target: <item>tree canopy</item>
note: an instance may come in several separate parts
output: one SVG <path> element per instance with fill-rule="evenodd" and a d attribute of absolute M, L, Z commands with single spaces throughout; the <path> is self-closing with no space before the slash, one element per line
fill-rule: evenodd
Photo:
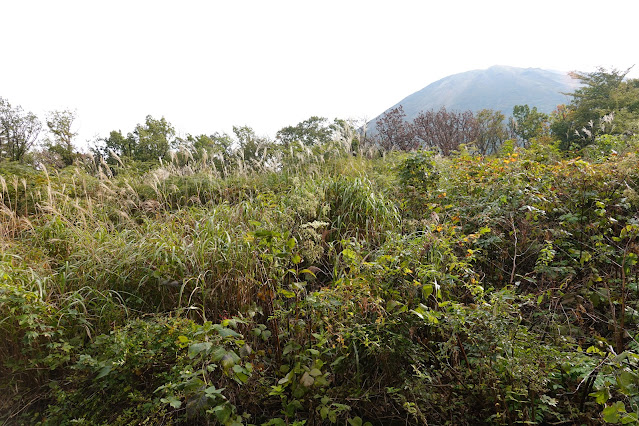
<path fill-rule="evenodd" d="M 288 126 L 279 130 L 276 135 L 276 139 L 286 146 L 294 142 L 300 142 L 306 146 L 310 146 L 330 142 L 336 129 L 335 123 L 330 124 L 327 118 L 315 116 L 313 116 L 293 126 Z"/>
<path fill-rule="evenodd" d="M 549 118 L 547 114 L 537 111 L 536 107 L 531 108 L 526 104 L 524 105 L 515 105 L 513 109 L 512 117 L 508 125 L 510 130 L 524 146 L 527 146 L 532 139 L 541 136 L 549 130 L 547 130 Z"/>
<path fill-rule="evenodd" d="M 609 133 L 613 134 L 634 133 L 639 130 L 639 79 L 625 79 L 630 69 L 622 71 L 616 69 L 608 70 L 600 67 L 595 72 L 574 72 L 570 75 L 580 82 L 580 87 L 571 93 L 572 101 L 565 109 L 553 115 L 550 126 L 553 135 L 559 139 L 561 148 L 567 150 L 574 146 L 578 148 L 582 148 L 592 143 L 598 134 Z"/>
<path fill-rule="evenodd" d="M 26 154 L 36 142 L 42 128 L 42 124 L 36 115 L 31 112 L 24 111 L 21 106 L 17 106 L 13 107 L 8 100 L 0 97 L 0 159 L 4 158 L 13 161 L 22 161 Z"/>
<path fill-rule="evenodd" d="M 111 131 L 108 137 L 102 139 L 103 147 L 97 147 L 96 152 L 111 160 L 111 162 L 115 162 L 114 155 L 123 158 L 146 162 L 155 161 L 166 157 L 170 149 L 177 147 L 177 142 L 175 128 L 163 117 L 157 120 L 148 114 L 144 123 L 140 123 L 136 125 L 133 131 L 124 136 L 121 130 L 117 130 Z"/>
<path fill-rule="evenodd" d="M 53 111 L 48 114 L 46 120 L 49 135 L 45 143 L 50 151 L 58 154 L 66 166 L 73 164 L 76 155 L 75 154 L 76 149 L 74 145 L 74 139 L 78 134 L 71 129 L 76 118 L 76 112 L 68 110 L 61 111 Z"/>

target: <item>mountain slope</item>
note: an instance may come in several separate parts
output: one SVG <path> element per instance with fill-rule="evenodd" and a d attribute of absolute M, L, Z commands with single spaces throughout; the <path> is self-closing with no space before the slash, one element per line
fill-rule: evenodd
<path fill-rule="evenodd" d="M 572 92 L 577 86 L 577 82 L 564 73 L 536 68 L 519 68 L 503 66 L 494 66 L 484 70 L 475 70 L 449 76 L 435 82 L 401 100 L 389 109 L 402 105 L 408 121 L 413 120 L 420 112 L 432 109 L 436 110 L 444 106 L 448 109 L 463 111 L 468 110 L 476 111 L 486 108 L 502 111 L 507 117 L 511 115 L 513 106 L 527 104 L 549 114 L 557 105 L 570 102 L 569 96 L 562 94 Z M 370 122 L 374 126 L 377 117 Z"/>

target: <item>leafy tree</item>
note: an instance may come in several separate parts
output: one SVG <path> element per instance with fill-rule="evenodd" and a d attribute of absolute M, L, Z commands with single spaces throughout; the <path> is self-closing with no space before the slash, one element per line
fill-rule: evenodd
<path fill-rule="evenodd" d="M 217 132 L 211 135 L 206 135 L 202 134 L 197 136 L 189 135 L 186 138 L 185 142 L 189 150 L 192 154 L 193 158 L 198 159 L 202 159 L 204 155 L 209 157 L 214 156 L 221 156 L 226 158 L 231 152 L 233 141 L 231 136 L 225 133 L 221 134 Z"/>
<path fill-rule="evenodd" d="M 619 85 L 611 94 L 612 101 L 616 107 L 614 114 L 616 130 L 617 133 L 636 134 L 639 132 L 639 79 L 630 79 L 622 81 Z"/>
<path fill-rule="evenodd" d="M 175 136 L 175 130 L 171 124 L 163 117 L 160 119 L 155 119 L 148 114 L 144 124 L 137 124 L 133 132 L 129 132 L 125 137 L 120 129 L 111 131 L 108 137 L 100 140 L 105 144 L 101 147 L 95 148 L 93 151 L 107 159 L 110 164 L 115 164 L 117 161 L 116 156 L 122 159 L 131 159 L 139 161 L 155 161 L 166 156 L 171 148 L 177 147 L 178 141 Z"/>
<path fill-rule="evenodd" d="M 477 121 L 471 111 L 460 112 L 450 111 L 443 107 L 437 111 L 432 110 L 420 112 L 413 122 L 413 128 L 415 132 L 415 136 L 427 147 L 437 148 L 443 156 L 448 156 L 454 150 L 458 149 L 460 144 L 469 144 L 476 140 L 479 134 L 479 130 Z"/>
<path fill-rule="evenodd" d="M 220 172 L 225 173 L 228 168 L 233 165 L 234 161 L 232 147 L 234 142 L 232 137 L 226 133 L 216 133 L 209 135 L 201 134 L 196 136 L 189 134 L 184 139 L 180 139 L 178 148 L 179 150 L 188 152 L 191 159 L 204 163 L 211 164 Z"/>
<path fill-rule="evenodd" d="M 550 123 L 549 127 L 552 135 L 559 140 L 559 148 L 564 151 L 569 149 L 570 143 L 575 137 L 572 124 L 573 122 L 574 111 L 569 106 L 561 104 L 557 106 L 555 110 L 550 115 Z"/>
<path fill-rule="evenodd" d="M 135 142 L 133 155 L 135 159 L 142 161 L 151 161 L 163 158 L 176 143 L 175 136 L 175 130 L 171 124 L 163 117 L 158 120 L 148 114 L 144 124 L 138 124 L 133 132 L 132 138 Z"/>
<path fill-rule="evenodd" d="M 73 144 L 73 140 L 78 134 L 72 130 L 73 121 L 76 119 L 76 113 L 69 110 L 53 111 L 47 115 L 46 123 L 49 133 L 46 143 L 47 149 L 52 152 L 59 155 L 65 166 L 72 165 L 76 157 L 75 148 Z"/>
<path fill-rule="evenodd" d="M 287 126 L 278 131 L 275 138 L 280 141 L 286 146 L 293 142 L 298 141 L 308 146 L 325 143 L 331 141 L 336 128 L 336 124 L 329 124 L 328 120 L 323 117 L 313 116 L 299 123 L 295 126 Z"/>
<path fill-rule="evenodd" d="M 476 143 L 476 147 L 481 155 L 485 155 L 497 152 L 502 143 L 508 139 L 508 132 L 504 122 L 505 116 L 501 112 L 489 109 L 482 109 L 475 116 L 477 121 L 478 129 L 478 137 Z"/>
<path fill-rule="evenodd" d="M 267 138 L 259 137 L 251 127 L 247 126 L 233 126 L 233 132 L 236 138 L 236 143 L 239 149 L 239 153 L 245 162 L 256 164 L 265 162 L 271 155 L 271 142 Z"/>
<path fill-rule="evenodd" d="M 637 122 L 639 118 L 639 79 L 624 80 L 630 69 L 623 71 L 613 69 L 609 71 L 600 67 L 594 72 L 589 73 L 581 72 L 573 72 L 570 76 L 580 81 L 581 86 L 571 94 L 573 99 L 565 112 L 554 115 L 550 127 L 553 135 L 560 139 L 560 148 L 566 150 L 574 146 L 581 148 L 595 140 L 597 135 L 603 132 L 613 133 L 635 132 L 639 126 Z M 615 117 L 614 122 L 606 123 L 611 117 Z M 608 118 L 602 122 L 603 116 Z"/>
<path fill-rule="evenodd" d="M 40 122 L 36 115 L 31 112 L 25 112 L 21 106 L 12 107 L 7 100 L 0 98 L 0 158 L 4 158 L 15 161 L 23 161 L 25 155 L 37 140 L 42 127 Z"/>
<path fill-rule="evenodd" d="M 418 148 L 419 142 L 416 137 L 412 125 L 405 120 L 406 115 L 401 104 L 399 107 L 391 109 L 384 113 L 376 122 L 376 128 L 378 133 L 378 137 L 381 147 L 386 150 L 391 150 L 395 149 L 405 151 L 413 150 Z"/>
<path fill-rule="evenodd" d="M 126 138 L 122 133 L 121 130 L 115 131 L 116 130 L 110 132 L 109 137 L 102 140 L 105 144 L 102 154 L 106 158 L 111 162 L 116 162 L 115 158 L 113 158 L 113 153 L 121 157 L 127 157 L 132 158 L 135 152 L 136 141 L 131 132 Z"/>
<path fill-rule="evenodd" d="M 605 115 L 621 107 L 613 95 L 619 87 L 630 70 L 621 71 L 614 69 L 610 71 L 600 67 L 594 72 L 588 73 L 575 71 L 570 74 L 572 78 L 579 80 L 582 86 L 574 91 L 571 95 L 573 98 L 571 105 L 575 111 L 575 120 L 578 125 L 584 125 L 591 120 L 596 120 Z"/>
<path fill-rule="evenodd" d="M 508 125 L 511 132 L 515 134 L 519 140 L 523 143 L 524 147 L 528 147 L 529 143 L 532 138 L 536 138 L 543 135 L 547 130 L 548 123 L 549 119 L 548 115 L 538 111 L 536 107 L 531 108 L 526 104 L 524 105 L 515 105 L 513 109 L 513 115 Z"/>

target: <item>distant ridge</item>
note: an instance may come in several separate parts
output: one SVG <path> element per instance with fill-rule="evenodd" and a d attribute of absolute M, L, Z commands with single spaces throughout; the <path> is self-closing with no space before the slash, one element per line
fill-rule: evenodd
<path fill-rule="evenodd" d="M 578 82 L 572 79 L 565 73 L 537 68 L 520 68 L 505 66 L 494 66 L 487 69 L 470 71 L 452 75 L 439 80 L 408 96 L 387 110 L 401 106 L 406 114 L 406 120 L 411 121 L 422 111 L 433 109 L 437 110 L 444 106 L 448 109 L 463 111 L 467 110 L 478 111 L 485 108 L 501 111 L 506 117 L 510 116 L 515 105 L 528 104 L 531 108 L 536 106 L 539 111 L 549 113 L 553 111 L 557 105 L 570 102 L 570 97 L 561 93 L 570 93 L 578 86 Z M 369 128 L 373 128 L 378 117 L 370 121 Z"/>

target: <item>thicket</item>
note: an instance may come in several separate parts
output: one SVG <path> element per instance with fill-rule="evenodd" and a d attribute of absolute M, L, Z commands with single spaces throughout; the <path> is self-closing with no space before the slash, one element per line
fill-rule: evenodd
<path fill-rule="evenodd" d="M 225 425 L 380 424 L 639 424 L 639 192 L 636 80 L 624 80 L 625 72 L 578 74 L 584 85 L 573 94 L 574 102 L 548 116 L 526 106 L 516 106 L 508 130 L 499 115 L 491 113 L 423 112 L 418 143 L 400 111 L 386 115 L 380 137 L 360 138 L 347 122 L 314 117 L 278 133 L 277 143 L 257 136 L 250 127 L 236 127 L 231 134 L 189 136 L 179 141 L 168 121 L 149 117 L 131 133 L 112 132 L 92 158 L 73 152 L 72 111 L 49 114 L 47 151 L 29 152 L 41 126 L 35 116 L 0 99 L 0 276 L 0 422 L 22 425 L 101 424 L 221 424 Z M 394 152 L 427 146 L 435 151 Z"/>
<path fill-rule="evenodd" d="M 114 174 L 103 165 L 91 173 L 72 166 L 54 174 L 8 163 L 1 164 L 0 287 L 0 418 L 7 424 L 351 424 L 563 424 L 636 423 L 639 412 L 638 364 L 639 142 L 636 137 L 601 137 L 577 158 L 562 158 L 552 147 L 533 143 L 529 149 L 505 148 L 499 156 L 479 157 L 462 150 L 446 158 L 422 151 L 371 158 L 351 155 L 352 143 L 322 145 L 281 156 L 269 166 L 240 164 L 222 173 L 212 159 L 175 161 L 142 173 L 121 165 Z"/>

